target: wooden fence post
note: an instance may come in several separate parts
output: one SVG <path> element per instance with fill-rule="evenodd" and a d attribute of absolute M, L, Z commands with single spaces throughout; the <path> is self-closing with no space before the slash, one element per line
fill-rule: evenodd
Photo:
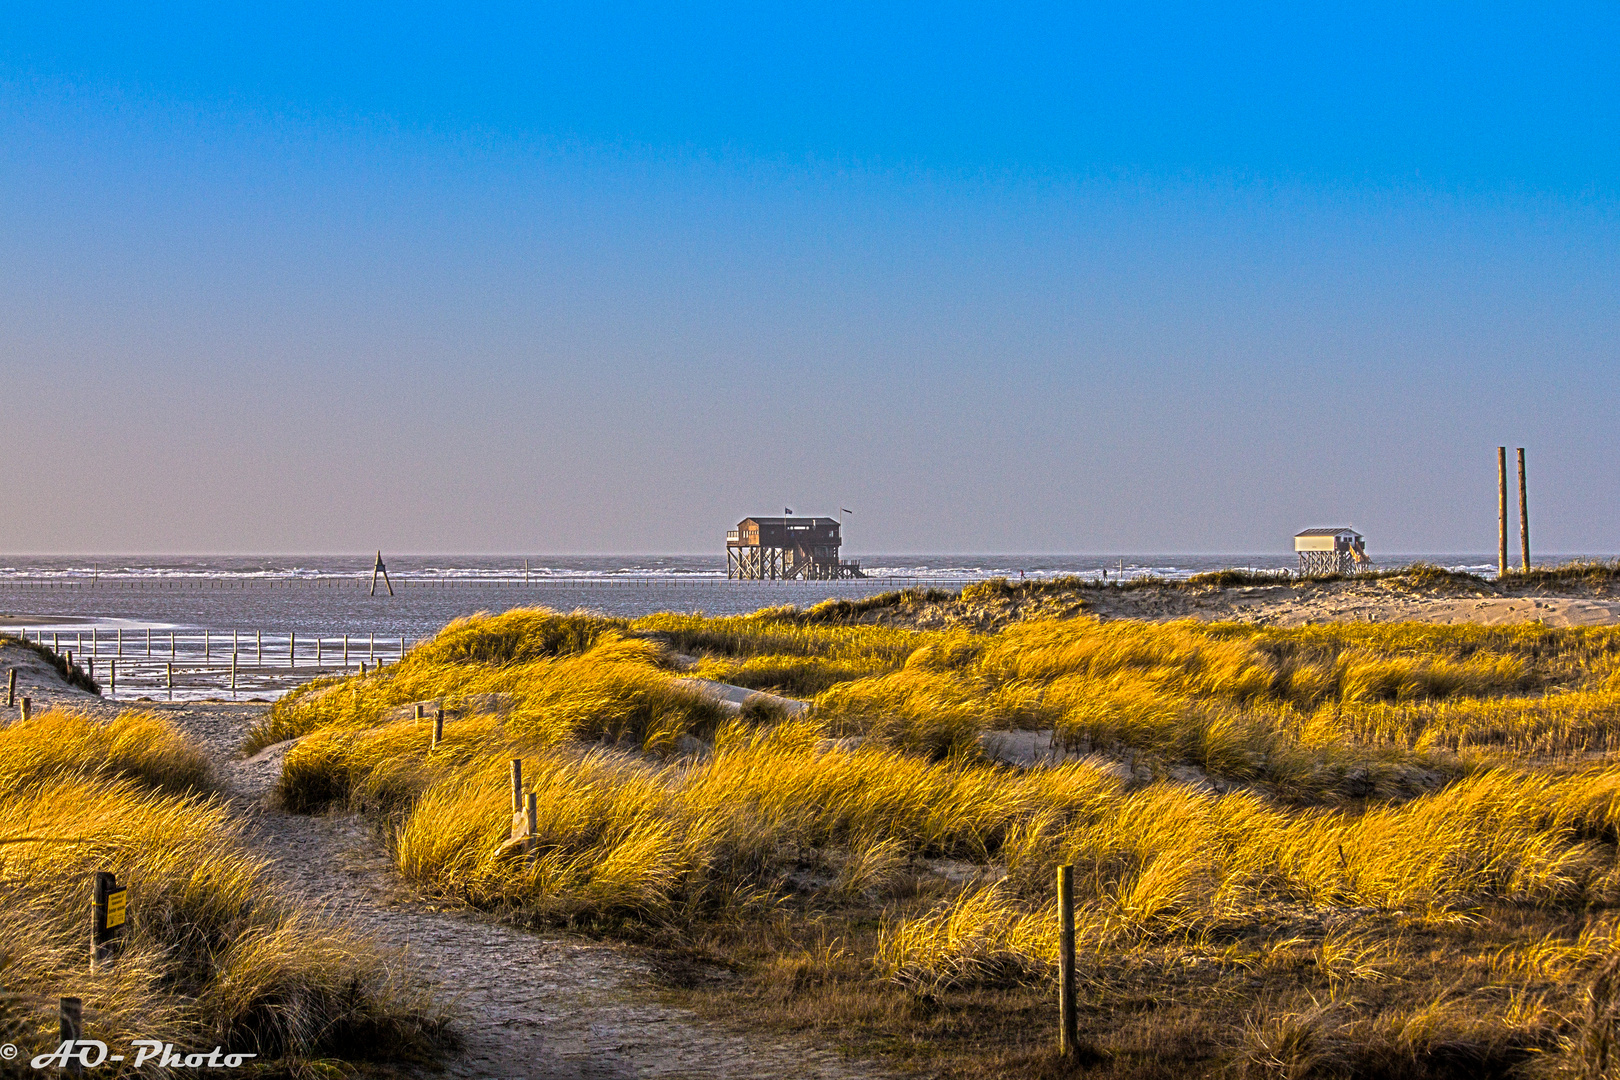
<path fill-rule="evenodd" d="M 31 715 L 31 699 L 25 696 L 21 699 L 20 706 L 20 714 L 23 721 L 29 720 Z"/>
<path fill-rule="evenodd" d="M 1072 1058 L 1078 1051 L 1077 1012 L 1075 994 L 1075 935 L 1073 881 L 1073 866 L 1066 864 L 1058 867 L 1058 898 L 1060 921 L 1059 947 L 1060 1055 Z"/>
<path fill-rule="evenodd" d="M 234 699 L 237 690 L 238 655 L 234 650 L 231 656 L 231 667 L 230 671 L 231 689 Z"/>
<path fill-rule="evenodd" d="M 117 674 L 116 663 L 116 658 L 109 659 L 109 692 L 116 695 L 116 678 Z"/>
<path fill-rule="evenodd" d="M 443 740 L 444 718 L 442 707 L 437 710 L 434 720 L 432 740 L 431 747 L 436 749 Z"/>
<path fill-rule="evenodd" d="M 95 972 L 112 959 L 113 942 L 127 918 L 126 891 L 118 886 L 115 875 L 111 872 L 99 871 L 94 874 L 93 889 L 91 939 L 91 970 Z"/>
<path fill-rule="evenodd" d="M 522 763 L 521 759 L 511 759 L 510 765 L 511 777 L 512 805 L 513 812 L 517 813 L 523 811 Z"/>
<path fill-rule="evenodd" d="M 16 686 L 17 676 L 16 669 L 14 668 L 9 670 L 8 679 L 7 704 L 8 708 L 15 706 L 16 698 Z"/>
<path fill-rule="evenodd" d="M 166 663 L 166 682 L 169 699 L 173 700 L 173 689 L 174 685 L 173 672 L 174 665 L 172 660 Z"/>
<path fill-rule="evenodd" d="M 61 1043 L 69 1043 L 77 1050 L 77 1041 L 83 1038 L 82 999 L 75 997 L 61 997 L 59 1001 L 59 1039 Z M 71 1075 L 82 1075 L 83 1071 L 82 1061 L 76 1056 L 72 1056 L 66 1066 L 66 1071 Z"/>
<path fill-rule="evenodd" d="M 295 651 L 296 633 L 289 631 L 289 669 L 295 668 Z"/>

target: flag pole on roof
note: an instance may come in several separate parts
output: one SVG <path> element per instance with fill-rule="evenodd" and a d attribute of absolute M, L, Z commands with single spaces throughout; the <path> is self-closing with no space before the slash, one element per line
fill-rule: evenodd
<path fill-rule="evenodd" d="M 792 508 L 788 508 L 784 507 L 784 514 L 790 516 L 794 513 L 791 509 Z"/>

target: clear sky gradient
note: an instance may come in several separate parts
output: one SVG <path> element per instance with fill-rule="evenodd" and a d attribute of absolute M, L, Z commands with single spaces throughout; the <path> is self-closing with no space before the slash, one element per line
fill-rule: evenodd
<path fill-rule="evenodd" d="M 8 448 L 0 548 L 10 552 L 719 551 L 725 528 L 748 513 L 853 511 L 852 551 L 1282 551 L 1303 526 L 1355 524 L 1375 551 L 1489 551 L 1495 544 L 1495 446 L 1529 447 L 1535 539 L 1544 551 L 1620 551 L 1620 15 L 1613 6 L 1347 5 L 1039 7 L 862 4 L 709 8 L 255 5 L 22 5 L 0 27 L 0 438 Z"/>

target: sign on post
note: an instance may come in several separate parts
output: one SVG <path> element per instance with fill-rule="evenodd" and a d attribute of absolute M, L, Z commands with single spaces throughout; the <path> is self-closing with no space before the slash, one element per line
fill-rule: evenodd
<path fill-rule="evenodd" d="M 127 922 L 127 888 L 118 885 L 114 873 L 102 871 L 95 873 L 92 900 L 92 955 L 91 970 L 95 971 L 112 959 L 114 942 L 120 930 Z"/>
<path fill-rule="evenodd" d="M 126 921 L 127 909 L 127 887 L 119 887 L 107 893 L 107 930 L 113 930 L 124 925 Z"/>

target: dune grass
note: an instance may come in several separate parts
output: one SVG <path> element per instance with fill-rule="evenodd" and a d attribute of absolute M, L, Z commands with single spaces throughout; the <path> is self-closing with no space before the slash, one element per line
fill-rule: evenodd
<path fill-rule="evenodd" d="M 56 670 L 59 677 L 68 685 L 95 695 L 101 695 L 101 685 L 77 662 L 70 663 L 67 656 L 59 654 L 49 647 L 38 642 L 7 634 L 0 634 L 0 642 L 15 648 L 23 648 L 38 656 Z"/>
<path fill-rule="evenodd" d="M 0 1040 L 17 1043 L 27 1056 L 56 1046 L 56 997 L 82 997 L 89 1036 L 126 1045 L 134 1038 L 159 1038 L 181 1046 L 258 1054 L 259 1064 L 297 1071 L 313 1060 L 430 1061 L 445 1042 L 444 1026 L 392 957 L 280 893 L 223 802 L 209 792 L 207 759 L 184 738 L 155 717 L 126 714 L 105 725 L 75 714 L 52 710 L 0 729 L 0 896 Z M 92 875 L 97 870 L 112 870 L 129 889 L 129 921 L 115 962 L 88 972 L 85 918 Z"/>
<path fill-rule="evenodd" d="M 1609 971 L 1620 892 L 1620 773 L 1601 758 L 1620 715 L 1620 634 L 1612 630 L 1391 625 L 1296 628 L 1034 619 L 988 634 L 837 625 L 776 608 L 745 619 L 658 616 L 629 623 L 531 611 L 460 621 L 387 672 L 309 690 L 278 707 L 283 729 L 307 733 L 285 757 L 279 796 L 299 810 L 347 802 L 382 822 L 401 873 L 427 894 L 457 899 L 529 924 L 568 926 L 650 942 L 673 957 L 671 986 L 695 1007 L 732 1018 L 827 1031 L 848 1046 L 945 1075 L 1521 1076 L 1578 1068 L 1616 1037 Z M 1050 1058 L 1055 866 L 1075 865 L 1089 1058 L 1064 1066 Z M 729 713 L 679 685 L 673 652 L 697 656 L 699 672 L 763 671 L 789 657 L 803 686 L 827 679 L 808 718 Z M 983 754 L 984 731 L 1051 730 L 1070 759 L 1034 769 L 997 765 Z M 537 832 L 527 853 L 509 847 L 511 757 L 538 798 Z M 436 750 L 408 704 L 425 699 L 462 703 Z M 1227 782 L 1225 793 L 1167 778 L 1163 767 L 1192 764 Z M 718 967 L 745 977 L 721 983 L 700 974 Z"/>

